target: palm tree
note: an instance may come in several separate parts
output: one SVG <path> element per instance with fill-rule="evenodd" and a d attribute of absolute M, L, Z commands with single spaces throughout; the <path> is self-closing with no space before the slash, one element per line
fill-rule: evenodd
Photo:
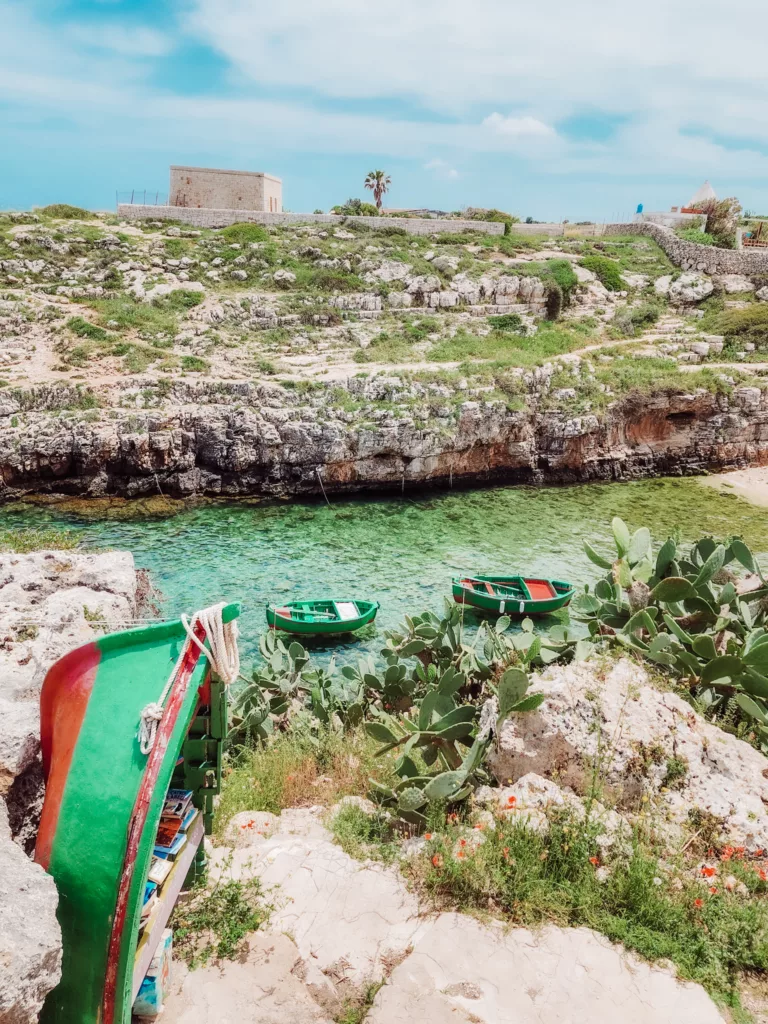
<path fill-rule="evenodd" d="M 364 183 L 365 188 L 372 190 L 376 205 L 380 211 L 382 207 L 382 198 L 388 190 L 391 183 L 391 179 L 386 173 L 381 170 L 376 170 L 368 173 Z"/>

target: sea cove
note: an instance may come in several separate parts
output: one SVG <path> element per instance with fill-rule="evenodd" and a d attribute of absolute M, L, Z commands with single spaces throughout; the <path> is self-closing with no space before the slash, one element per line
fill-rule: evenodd
<path fill-rule="evenodd" d="M 715 536 L 742 535 L 758 555 L 768 553 L 768 518 L 760 508 L 689 479 L 665 479 L 619 484 L 595 484 L 556 488 L 501 488 L 367 500 L 333 499 L 331 504 L 274 502 L 184 502 L 66 501 L 45 504 L 15 503 L 0 507 L 0 529 L 51 528 L 70 530 L 88 547 L 131 550 L 138 567 L 147 568 L 158 591 L 161 614 L 171 617 L 225 598 L 243 602 L 241 647 L 246 665 L 255 657 L 260 633 L 266 628 L 264 606 L 267 601 L 349 594 L 381 602 L 376 629 L 358 643 L 334 643 L 331 650 L 376 653 L 382 645 L 383 630 L 399 623 L 404 614 L 429 609 L 440 613 L 453 576 L 464 572 L 521 571 L 567 579 L 582 587 L 601 575 L 584 554 L 582 538 L 608 552 L 612 547 L 610 525 L 613 515 L 621 516 L 632 528 L 647 525 L 658 543 L 679 529 L 684 540 L 710 533 Z"/>

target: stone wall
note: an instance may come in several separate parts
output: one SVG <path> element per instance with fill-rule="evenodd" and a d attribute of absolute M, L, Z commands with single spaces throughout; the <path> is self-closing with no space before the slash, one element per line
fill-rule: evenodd
<path fill-rule="evenodd" d="M 192 208 L 245 210 L 280 213 L 282 209 L 282 183 L 280 179 L 260 172 L 248 172 L 181 166 L 170 166 L 170 205 L 174 207 Z"/>
<path fill-rule="evenodd" d="M 611 224 L 605 226 L 605 235 L 646 235 L 654 239 L 674 264 L 685 270 L 696 270 L 712 275 L 739 274 L 747 277 L 768 275 L 768 251 L 749 251 L 721 249 L 711 246 L 702 245 L 679 238 L 671 229 L 654 223 L 645 222 L 641 223 Z"/>
<path fill-rule="evenodd" d="M 250 222 L 266 225 L 286 226 L 310 224 L 340 225 L 353 223 L 379 229 L 390 227 L 403 228 L 408 234 L 421 235 L 430 235 L 434 233 L 461 233 L 465 231 L 475 231 L 493 235 L 504 235 L 505 224 L 501 223 L 469 220 L 453 220 L 367 217 L 363 216 L 345 217 L 329 214 L 312 214 L 272 213 L 240 209 L 203 209 L 165 206 L 118 204 L 117 215 L 126 220 L 170 220 L 196 227 L 209 228 L 221 228 L 235 223 Z"/>

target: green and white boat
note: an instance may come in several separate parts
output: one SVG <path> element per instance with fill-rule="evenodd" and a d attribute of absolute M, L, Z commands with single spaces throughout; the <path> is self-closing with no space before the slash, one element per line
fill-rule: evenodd
<path fill-rule="evenodd" d="M 353 599 L 330 599 L 320 600 L 292 601 L 280 606 L 268 603 L 266 609 L 267 622 L 270 628 L 302 635 L 325 635 L 352 632 L 374 621 L 380 606 L 377 602 Z"/>
<path fill-rule="evenodd" d="M 472 577 L 456 578 L 452 580 L 453 595 L 456 602 L 499 614 L 518 615 L 547 614 L 567 606 L 575 594 L 575 587 L 567 582 L 536 577 L 479 575 Z"/>

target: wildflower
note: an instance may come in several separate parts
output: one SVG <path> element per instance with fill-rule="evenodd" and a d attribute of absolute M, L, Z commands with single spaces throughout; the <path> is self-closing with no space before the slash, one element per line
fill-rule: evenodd
<path fill-rule="evenodd" d="M 718 892 L 718 890 L 716 886 L 712 886 L 710 887 L 709 888 L 709 892 L 714 895 Z"/>
<path fill-rule="evenodd" d="M 599 862 L 599 857 L 595 856 L 589 857 L 589 861 L 593 866 L 597 867 L 599 865 L 600 861 Z"/>
<path fill-rule="evenodd" d="M 467 840 L 463 838 L 459 840 L 459 846 L 461 847 L 465 847 L 467 842 Z"/>
<path fill-rule="evenodd" d="M 705 878 L 710 878 L 716 875 L 717 871 L 716 867 L 707 865 L 703 865 L 701 869 L 701 873 Z"/>
<path fill-rule="evenodd" d="M 447 822 L 454 824 L 458 822 L 458 813 L 454 812 L 447 815 Z"/>
<path fill-rule="evenodd" d="M 719 859 L 723 862 L 730 861 L 734 853 L 734 849 L 731 845 L 724 848 Z"/>
<path fill-rule="evenodd" d="M 768 879 L 768 873 L 766 873 L 765 869 L 760 868 L 758 872 L 758 877 L 763 881 L 767 881 Z"/>
<path fill-rule="evenodd" d="M 479 831 L 484 831 L 485 827 L 486 827 L 484 823 L 480 822 L 474 825 L 474 830 Z"/>
<path fill-rule="evenodd" d="M 441 854 L 436 854 L 431 858 L 432 864 L 435 868 L 439 868 L 443 866 L 443 858 Z"/>
<path fill-rule="evenodd" d="M 507 798 L 507 808 L 515 808 L 517 801 L 517 799 L 515 795 L 509 795 Z"/>
<path fill-rule="evenodd" d="M 703 900 L 700 898 L 698 898 L 693 901 L 693 906 L 698 909 L 702 907 L 703 905 Z"/>
<path fill-rule="evenodd" d="M 463 849 L 461 849 L 456 852 L 456 857 L 459 859 L 464 859 L 466 855 Z"/>
<path fill-rule="evenodd" d="M 433 838 L 432 833 L 427 833 L 425 834 L 425 838 L 428 842 L 429 841 Z"/>
<path fill-rule="evenodd" d="M 745 850 L 745 846 L 740 846 L 735 848 L 735 853 L 736 859 L 742 860 L 744 858 Z"/>
<path fill-rule="evenodd" d="M 286 781 L 291 782 L 295 780 L 295 775 L 293 774 L 288 774 L 286 777 Z"/>

